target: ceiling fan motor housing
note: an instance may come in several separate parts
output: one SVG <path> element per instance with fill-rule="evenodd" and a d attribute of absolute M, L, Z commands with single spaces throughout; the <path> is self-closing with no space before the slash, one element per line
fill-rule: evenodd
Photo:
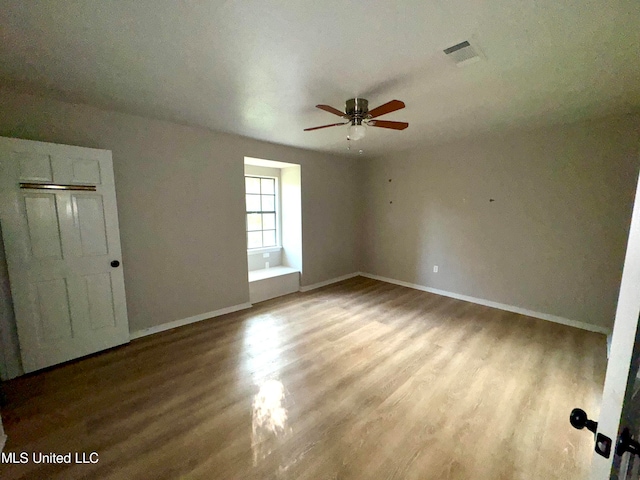
<path fill-rule="evenodd" d="M 361 98 L 353 98 L 346 101 L 345 110 L 346 115 L 349 116 L 352 121 L 352 124 L 357 125 L 361 125 L 363 120 L 365 119 L 368 112 L 368 100 Z"/>

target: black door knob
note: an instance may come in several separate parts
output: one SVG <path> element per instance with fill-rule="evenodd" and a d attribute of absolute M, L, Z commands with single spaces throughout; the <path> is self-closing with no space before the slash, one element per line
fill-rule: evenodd
<path fill-rule="evenodd" d="M 640 443 L 634 440 L 628 428 L 625 427 L 619 437 L 616 449 L 616 454 L 621 455 L 626 452 L 629 452 L 634 455 L 640 455 Z"/>
<path fill-rule="evenodd" d="M 570 422 L 573 427 L 577 429 L 582 429 L 586 427 L 590 432 L 596 433 L 597 427 L 597 422 L 588 419 L 586 412 L 584 410 L 577 408 L 572 410 L 570 417 Z"/>
<path fill-rule="evenodd" d="M 110 265 L 114 268 L 115 268 L 119 267 L 120 263 L 118 260 L 115 260 L 111 261 Z"/>

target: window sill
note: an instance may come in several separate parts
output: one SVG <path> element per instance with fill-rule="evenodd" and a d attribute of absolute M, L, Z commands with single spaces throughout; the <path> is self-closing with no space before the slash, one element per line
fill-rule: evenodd
<path fill-rule="evenodd" d="M 277 246 L 273 247 L 265 247 L 252 249 L 248 249 L 247 251 L 247 255 L 259 254 L 264 253 L 268 253 L 277 252 L 282 250 L 282 246 Z"/>
<path fill-rule="evenodd" d="M 255 282 L 261 280 L 283 276 L 293 274 L 297 274 L 300 272 L 294 268 L 282 266 L 278 266 L 276 267 L 272 267 L 268 269 L 256 270 L 248 272 L 249 283 Z"/>

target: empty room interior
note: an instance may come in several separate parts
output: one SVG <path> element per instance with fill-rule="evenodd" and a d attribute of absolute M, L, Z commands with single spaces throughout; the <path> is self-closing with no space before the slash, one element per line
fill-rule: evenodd
<path fill-rule="evenodd" d="M 298 2 L 211 0 L 44 0 L 39 2 L 0 0 L 0 479 L 387 479 L 570 480 L 639 479 L 640 463 L 640 382 L 636 382 L 640 360 L 640 201 L 635 204 L 640 163 L 640 3 L 636 0 L 444 1 Z"/>

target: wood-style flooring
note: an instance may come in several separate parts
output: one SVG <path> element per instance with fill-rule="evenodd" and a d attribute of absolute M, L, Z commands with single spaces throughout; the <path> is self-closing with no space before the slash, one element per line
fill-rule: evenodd
<path fill-rule="evenodd" d="M 360 277 L 307 293 L 298 293 L 256 305 L 250 309 L 136 340 L 128 345 L 3 384 L 8 403 L 2 411 L 8 438 L 5 452 L 81 453 L 98 453 L 97 464 L 46 464 L 0 465 L 1 479 L 396 479 L 562 480 L 587 478 L 594 439 L 590 432 L 574 430 L 567 421 L 572 407 L 580 406 L 597 419 L 606 361 L 605 336 Z"/>

